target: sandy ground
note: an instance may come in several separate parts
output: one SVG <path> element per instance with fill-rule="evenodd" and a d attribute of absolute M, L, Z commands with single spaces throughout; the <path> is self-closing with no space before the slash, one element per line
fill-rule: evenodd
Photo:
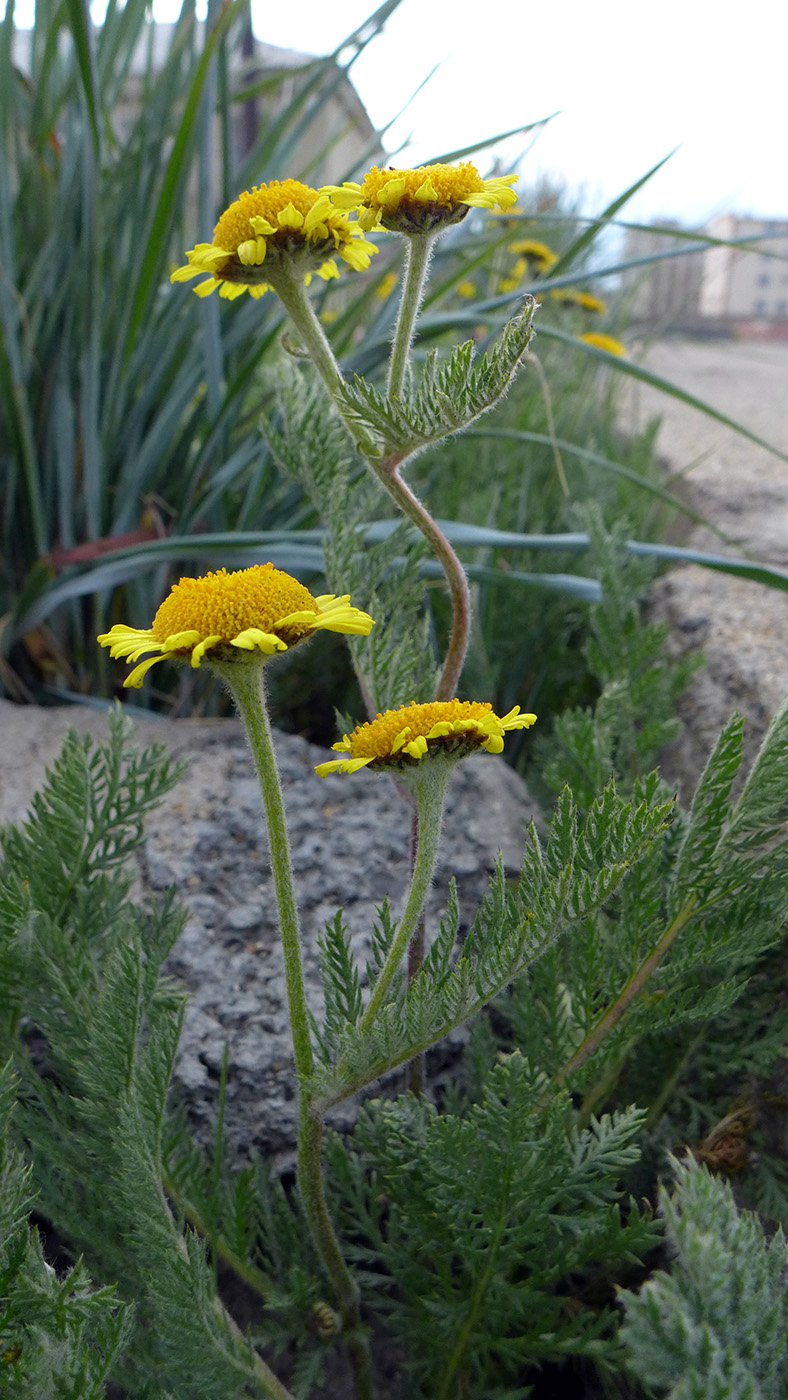
<path fill-rule="evenodd" d="M 624 418 L 625 425 L 641 426 L 656 415 L 663 419 L 658 441 L 660 452 L 681 475 L 697 507 L 727 533 L 743 551 L 778 565 L 788 565 L 788 463 L 690 406 L 655 389 L 634 382 Z M 745 426 L 788 456 L 788 342 L 683 341 L 672 339 L 654 344 L 642 360 L 646 368 Z M 713 536 L 693 534 L 693 543 L 714 549 Z"/>
<path fill-rule="evenodd" d="M 735 708 L 746 716 L 750 757 L 788 690 L 788 594 L 694 566 L 672 569 L 654 588 L 654 610 L 670 623 L 673 647 L 682 650 L 701 647 L 708 663 L 692 684 L 684 706 L 685 736 L 665 766 L 668 776 L 682 778 L 687 789 L 694 781 L 722 724 Z M 743 554 L 788 569 L 788 462 L 691 407 L 648 386 L 633 384 L 623 416 L 623 427 L 641 426 L 656 415 L 662 418 L 657 447 L 673 472 L 680 472 L 692 503 L 730 539 L 727 546 L 709 530 L 694 527 L 685 544 L 718 553 Z M 694 341 L 670 340 L 653 345 L 642 361 L 647 368 L 741 424 L 788 455 L 788 343 Z"/>

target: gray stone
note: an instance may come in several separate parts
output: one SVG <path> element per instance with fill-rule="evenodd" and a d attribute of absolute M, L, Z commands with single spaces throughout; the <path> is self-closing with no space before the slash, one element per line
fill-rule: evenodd
<path fill-rule="evenodd" d="M 243 731 L 237 721 L 168 720 L 142 716 L 137 726 L 137 742 L 159 741 L 191 762 L 183 781 L 148 820 L 135 894 L 143 899 L 160 892 L 172 871 L 189 918 L 166 967 L 190 992 L 176 1075 L 196 1132 L 207 1144 L 214 1124 L 225 1043 L 229 1046 L 226 1122 L 232 1142 L 241 1150 L 255 1145 L 282 1164 L 291 1160 L 296 1126 L 296 1100 L 284 976 L 261 801 Z M 328 755 L 298 737 L 276 734 L 275 740 L 285 799 L 302 928 L 307 996 L 316 1016 L 322 1009 L 317 953 L 319 935 L 341 907 L 361 968 L 368 957 L 375 912 L 386 896 L 399 914 L 408 887 L 411 814 L 405 800 L 389 778 L 369 773 L 320 779 L 313 770 Z M 539 815 L 521 779 L 500 758 L 484 755 L 459 764 L 448 790 L 440 868 L 428 904 L 428 929 L 435 932 L 446 907 L 450 875 L 456 873 L 463 926 L 473 917 L 500 847 L 509 874 L 519 869 L 527 823 Z M 103 714 L 82 708 L 39 710 L 0 702 L 0 721 L 5 740 L 0 768 L 0 821 L 21 820 L 70 724 L 103 739 L 107 729 Z M 332 1120 L 336 1127 L 352 1121 L 354 1105 L 342 1105 Z"/>

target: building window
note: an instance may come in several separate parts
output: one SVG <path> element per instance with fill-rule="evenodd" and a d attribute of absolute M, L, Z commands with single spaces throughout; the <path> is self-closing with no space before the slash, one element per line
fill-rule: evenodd
<path fill-rule="evenodd" d="M 759 315 L 766 315 L 766 301 L 763 299 L 757 299 L 754 305 L 754 314 Z"/>
<path fill-rule="evenodd" d="M 758 275 L 757 282 L 758 286 L 764 287 L 769 285 L 769 275 L 765 273 Z"/>
<path fill-rule="evenodd" d="M 785 299 L 781 299 L 777 304 L 777 315 L 784 318 L 788 315 L 788 301 Z"/>

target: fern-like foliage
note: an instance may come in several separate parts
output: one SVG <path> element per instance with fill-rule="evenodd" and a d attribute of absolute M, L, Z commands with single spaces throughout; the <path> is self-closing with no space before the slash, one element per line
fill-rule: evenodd
<path fill-rule="evenodd" d="M 343 414 L 364 436 L 364 446 L 371 456 L 381 458 L 394 454 L 407 456 L 466 427 L 495 404 L 506 392 L 534 333 L 533 318 L 537 302 L 528 295 L 520 312 L 509 321 L 490 350 L 476 356 L 472 339 L 455 347 L 447 359 L 441 362 L 437 349 L 430 352 L 417 382 L 400 398 L 390 398 L 357 375 L 353 383 L 338 389 L 335 396 Z"/>
<path fill-rule="evenodd" d="M 571 709 L 557 716 L 551 737 L 537 742 L 546 783 L 556 792 L 568 782 L 581 806 L 588 807 L 601 787 L 614 775 L 622 791 L 628 793 L 636 779 L 649 770 L 663 747 L 677 735 L 676 701 L 700 662 L 696 656 L 668 662 L 663 653 L 668 629 L 661 623 L 643 623 L 641 601 L 653 571 L 646 561 L 629 556 L 623 549 L 624 527 L 607 530 L 597 507 L 588 504 L 574 516 L 578 527 L 590 532 L 592 560 L 603 587 L 602 601 L 589 610 L 589 634 L 585 649 L 590 668 L 599 683 L 600 694 L 594 709 Z"/>
<path fill-rule="evenodd" d="M 675 1400 L 782 1400 L 788 1368 L 788 1247 L 780 1230 L 767 1242 L 761 1223 L 751 1212 L 738 1212 L 730 1187 L 690 1159 L 674 1165 L 677 1186 L 673 1194 L 660 1191 L 660 1209 L 674 1256 L 669 1272 L 658 1271 L 637 1293 L 623 1292 L 620 1296 L 626 1315 L 620 1332 L 632 1373 L 654 1393 Z"/>
<path fill-rule="evenodd" d="M 161 965 L 183 924 L 183 917 L 169 896 L 148 912 L 128 901 L 129 874 L 120 864 L 140 839 L 142 816 L 175 779 L 172 765 L 159 751 L 138 755 L 130 748 L 127 724 L 118 716 L 112 718 L 109 743 L 101 747 L 70 737 L 24 829 L 3 832 L 4 859 L 0 868 L 0 956 L 12 969 L 13 998 L 2 1022 L 2 1055 L 10 1059 L 19 1081 L 18 1132 L 32 1163 L 37 1207 L 85 1258 L 92 1277 L 116 1281 L 120 1298 L 135 1300 L 134 1337 L 123 1347 L 131 1317 L 110 1294 L 97 1294 L 96 1321 L 85 1327 L 84 1346 L 91 1348 L 91 1326 L 106 1328 L 99 1349 L 113 1375 L 136 1397 L 193 1394 L 224 1400 L 268 1394 L 262 1362 L 222 1309 L 203 1241 L 176 1218 L 163 1193 L 163 1135 L 166 1105 L 183 1013 L 184 995 L 160 974 Z M 86 1275 L 82 1271 L 50 1299 L 67 1327 L 72 1296 L 87 1312 L 92 1305 Z M 51 1390 L 44 1386 L 34 1394 L 100 1394 L 100 1389 Z M 49 1277 L 34 1251 L 29 1256 L 34 1276 Z M 79 882 L 64 899 L 64 887 L 77 870 Z"/>
<path fill-rule="evenodd" d="M 45 1260 L 37 1232 L 29 1227 L 28 1216 L 35 1199 L 31 1193 L 31 1170 L 11 1141 L 11 1124 L 16 1085 L 9 1062 L 0 1071 L 0 1392 L 10 1400 L 30 1400 L 34 1397 L 74 1396 L 84 1400 L 104 1400 L 106 1379 L 130 1338 L 133 1309 L 121 1302 L 113 1288 L 94 1288 L 81 1261 L 59 1279 Z"/>
<path fill-rule="evenodd" d="M 524 1394 L 529 1367 L 580 1355 L 603 1361 L 616 1351 L 609 1339 L 611 1279 L 653 1247 L 659 1228 L 620 1195 L 619 1177 L 637 1159 L 636 1137 L 642 1117 L 635 1109 L 593 1122 L 584 1130 L 567 1130 L 568 1101 L 560 1094 L 547 1109 L 522 1057 L 515 1053 L 489 1075 L 483 1100 L 462 1117 L 439 1113 L 426 1100 L 377 1101 L 364 1109 L 349 1150 L 334 1142 L 329 1154 L 351 1237 L 359 1239 L 359 1260 L 366 1261 L 370 1246 L 388 1272 L 377 1279 L 378 1303 L 406 1351 L 413 1395 L 438 1400 L 490 1400 Z M 365 1189 L 350 1165 L 342 1167 L 341 1157 L 363 1162 Z M 376 1212 L 373 1199 L 382 1195 L 388 1207 L 384 1219 Z M 578 1307 L 566 1306 L 569 1292 L 583 1300 Z M 363 1206 L 356 1210 L 356 1195 L 361 1185 Z"/>
<path fill-rule="evenodd" d="M 368 1029 L 348 1024 L 340 1038 L 336 1063 L 316 1076 L 316 1091 L 333 1103 L 436 1042 L 468 1018 L 547 951 L 567 928 L 580 926 L 612 896 L 631 866 L 644 857 L 670 821 L 672 806 L 657 789 L 635 804 L 622 801 L 611 783 L 578 828 L 578 812 L 567 790 L 559 801 L 545 849 L 533 825 L 529 833 L 520 880 L 515 890 L 509 887 L 500 863 L 458 958 L 452 958 L 457 912 L 453 906 L 427 961 L 407 991 L 401 986 Z"/>

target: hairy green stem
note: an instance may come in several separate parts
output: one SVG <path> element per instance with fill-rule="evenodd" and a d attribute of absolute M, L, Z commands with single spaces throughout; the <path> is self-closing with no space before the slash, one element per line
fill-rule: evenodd
<path fill-rule="evenodd" d="M 470 591 L 464 569 L 451 545 L 430 514 L 399 475 L 398 468 L 408 453 L 391 454 L 381 462 L 368 452 L 365 433 L 342 413 L 341 403 L 337 405 L 346 428 L 369 468 L 402 511 L 421 532 L 444 571 L 452 602 L 452 630 L 435 699 L 446 700 L 455 696 L 469 640 L 471 617 Z M 344 388 L 344 379 L 324 331 L 308 297 L 300 274 L 281 263 L 272 276 L 272 285 L 300 336 L 304 346 L 329 393 L 336 403 L 336 392 Z M 429 257 L 431 236 L 421 236 L 409 239 L 410 250 L 389 375 L 389 395 L 399 394 L 402 387 L 411 337 L 422 295 Z"/>
<path fill-rule="evenodd" d="M 359 1025 L 362 1033 L 372 1025 L 385 999 L 392 981 L 396 975 L 417 928 L 432 881 L 440 838 L 446 785 L 450 765 L 432 761 L 418 776 L 418 843 L 407 904 L 400 924 Z"/>
<path fill-rule="evenodd" d="M 359 1291 L 356 1283 L 345 1262 L 328 1209 L 323 1188 L 321 1154 L 323 1118 L 302 1094 L 299 1115 L 298 1168 L 299 1187 L 312 1234 L 333 1283 L 353 1366 L 358 1400 L 372 1400 L 371 1368 L 368 1336 L 361 1323 Z"/>
<path fill-rule="evenodd" d="M 387 392 L 390 398 L 401 397 L 409 365 L 409 355 L 416 321 L 422 301 L 434 234 L 416 234 L 408 236 L 408 249 L 406 258 L 403 290 L 396 323 L 388 372 Z"/>
<path fill-rule="evenodd" d="M 419 529 L 442 566 L 449 589 L 452 606 L 452 629 L 435 698 L 439 700 L 448 700 L 455 697 L 469 640 L 471 621 L 471 600 L 468 579 L 462 564 L 448 540 L 432 517 L 398 473 L 399 457 L 373 467 L 382 483 L 403 512 Z"/>
<path fill-rule="evenodd" d="M 322 1180 L 321 1157 L 323 1119 L 310 1102 L 306 1085 L 314 1066 L 302 963 L 300 935 L 284 809 L 265 698 L 263 665 L 234 663 L 214 666 L 229 686 L 246 729 L 263 796 L 285 968 L 287 994 L 299 1088 L 298 1184 L 313 1237 L 333 1283 L 346 1331 L 355 1375 L 358 1400 L 372 1400 L 369 1344 L 360 1322 L 358 1289 L 343 1258 L 326 1203 Z"/>
<path fill-rule="evenodd" d="M 242 663 L 213 664 L 230 688 L 247 733 L 262 793 L 268 832 L 271 863 L 283 951 L 287 993 L 296 1067 L 300 1082 L 312 1074 L 313 1062 L 309 1015 L 305 992 L 301 951 L 301 942 L 284 808 L 265 699 L 264 666 Z"/>
<path fill-rule="evenodd" d="M 272 277 L 272 285 L 300 336 L 304 346 L 331 395 L 344 385 L 343 377 L 328 340 L 304 287 L 303 274 L 297 270 L 280 263 Z"/>

